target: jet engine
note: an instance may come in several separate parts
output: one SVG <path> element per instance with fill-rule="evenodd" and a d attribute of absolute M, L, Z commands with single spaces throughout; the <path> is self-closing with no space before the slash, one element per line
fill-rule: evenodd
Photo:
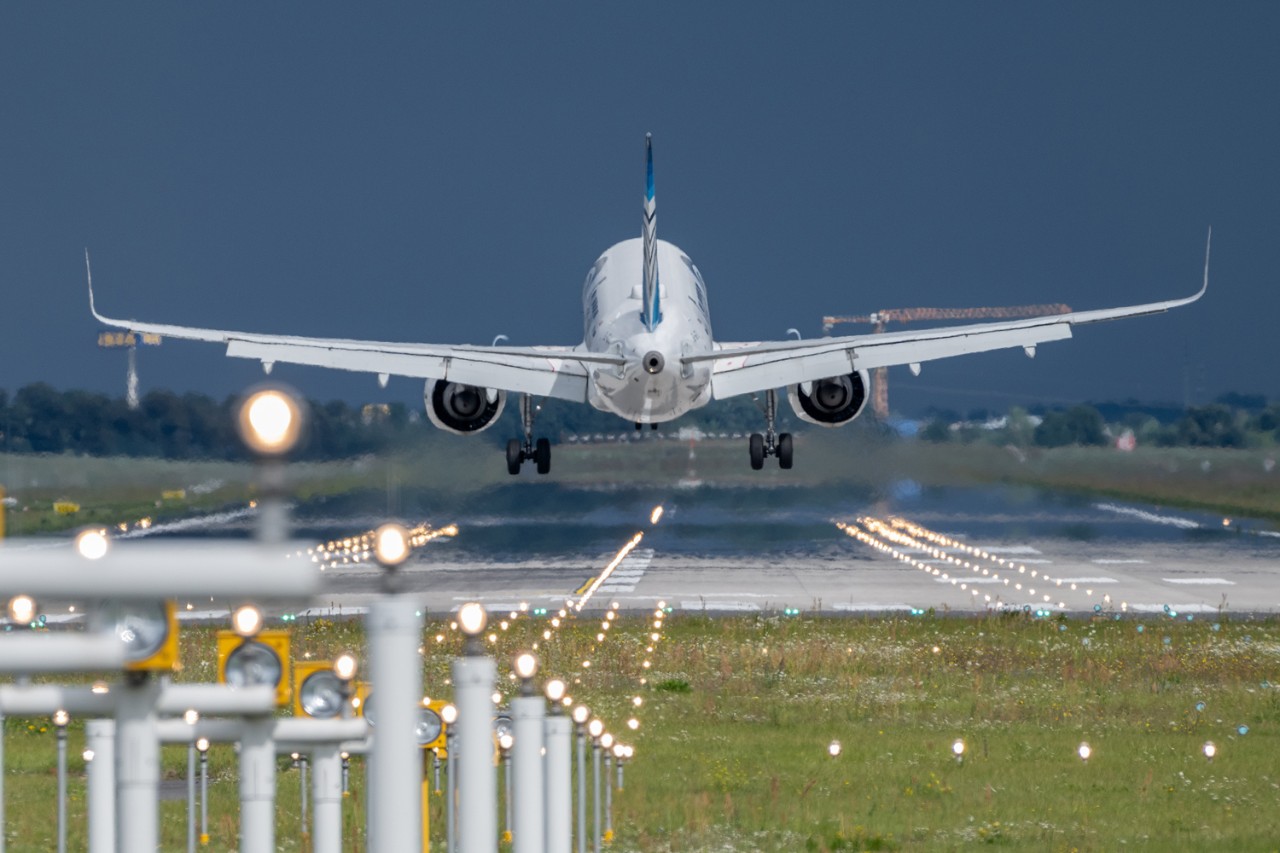
<path fill-rule="evenodd" d="M 869 379 L 867 371 L 859 370 L 850 374 L 789 386 L 788 399 L 796 415 L 806 422 L 831 427 L 840 426 L 858 417 L 867 402 Z"/>
<path fill-rule="evenodd" d="M 498 418 L 504 408 L 506 396 L 504 391 L 440 380 L 427 380 L 424 391 L 424 400 L 426 412 L 431 422 L 438 428 L 459 435 L 477 433 L 491 426 Z"/>

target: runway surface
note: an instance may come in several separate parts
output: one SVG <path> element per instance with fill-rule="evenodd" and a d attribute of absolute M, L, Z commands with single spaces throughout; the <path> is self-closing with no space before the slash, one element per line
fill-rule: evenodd
<path fill-rule="evenodd" d="M 527 487 L 497 498 L 495 514 L 467 508 L 431 520 L 458 524 L 458 536 L 428 543 L 401 571 L 403 584 L 437 614 L 475 598 L 496 610 L 556 606 L 580 597 L 633 537 L 642 537 L 591 594 L 590 608 L 620 601 L 623 609 L 648 608 L 662 600 L 678 611 L 771 612 L 791 608 L 832 613 L 935 612 L 970 613 L 1010 608 L 1050 614 L 1161 614 L 1194 619 L 1280 612 L 1280 535 L 1267 524 L 1146 506 L 1004 488 L 924 491 L 904 483 L 889 499 L 819 490 L 697 490 L 666 495 L 623 491 L 603 493 Z M 382 570 L 337 559 L 326 569 L 332 592 L 312 608 L 352 611 L 365 605 L 380 583 Z M 337 519 L 304 519 L 305 529 L 322 538 L 337 525 Z M 657 505 L 664 509 L 656 523 L 649 518 Z"/>

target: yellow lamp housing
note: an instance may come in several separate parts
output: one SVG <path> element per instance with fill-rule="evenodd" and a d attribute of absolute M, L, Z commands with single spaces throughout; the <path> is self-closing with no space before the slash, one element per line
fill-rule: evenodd
<path fill-rule="evenodd" d="M 334 661 L 323 660 L 319 661 L 298 661 L 293 664 L 293 697 L 292 704 L 294 716 L 330 719 L 341 717 L 343 712 L 341 708 L 343 684 L 334 673 Z M 348 697 L 357 696 L 363 700 L 362 685 L 356 682 L 349 685 Z M 359 707 L 355 711 L 359 716 Z"/>
<path fill-rule="evenodd" d="M 216 636 L 217 652 L 218 684 L 238 684 L 245 677 L 234 670 L 237 665 L 245 665 L 251 674 L 249 683 L 270 683 L 275 687 L 277 708 L 288 705 L 293 694 L 289 673 L 290 663 L 290 631 L 283 629 L 262 630 L 254 637 L 246 639 L 232 630 L 219 630 Z M 253 680 L 255 675 L 262 680 Z M 233 670 L 228 672 L 229 665 Z"/>
<path fill-rule="evenodd" d="M 448 724 L 444 721 L 443 708 L 450 703 L 445 700 L 433 700 L 424 706 L 428 710 L 434 713 L 439 722 L 439 731 L 433 740 L 419 744 L 424 751 L 436 750 L 442 758 L 447 756 L 446 745 L 448 729 Z"/>
<path fill-rule="evenodd" d="M 131 647 L 138 649 L 138 656 L 133 659 L 126 659 L 124 671 L 176 671 L 181 668 L 179 650 L 179 633 L 176 602 L 167 600 L 153 604 L 127 605 L 117 615 L 116 633 Z"/>

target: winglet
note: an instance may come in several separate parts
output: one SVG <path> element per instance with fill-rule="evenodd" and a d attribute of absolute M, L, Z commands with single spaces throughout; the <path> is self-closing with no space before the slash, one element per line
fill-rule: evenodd
<path fill-rule="evenodd" d="M 1197 299 L 1204 294 L 1207 290 L 1209 275 L 1210 252 L 1212 235 L 1212 227 L 1210 226 L 1208 230 L 1208 234 L 1206 242 L 1206 249 L 1204 273 L 1202 288 L 1196 296 Z"/>
<path fill-rule="evenodd" d="M 99 314 L 96 310 L 93 291 L 89 251 L 86 246 L 85 251 L 85 258 L 89 300 L 91 312 L 95 318 L 104 323 L 108 321 Z"/>
<path fill-rule="evenodd" d="M 651 332 L 656 328 L 661 321 L 660 299 L 657 258 L 656 223 L 656 210 L 653 169 L 652 134 L 648 133 L 645 140 L 646 152 L 646 189 L 644 205 L 643 239 L 644 267 L 642 321 L 646 329 Z"/>

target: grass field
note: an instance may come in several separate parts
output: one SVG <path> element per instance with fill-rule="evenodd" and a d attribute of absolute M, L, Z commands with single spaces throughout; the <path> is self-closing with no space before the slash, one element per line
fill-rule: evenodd
<path fill-rule="evenodd" d="M 1032 620 L 1025 617 L 848 619 L 770 616 L 716 619 L 672 615 L 656 633 L 649 618 L 630 613 L 599 643 L 596 619 L 574 620 L 541 647 L 548 673 L 578 673 L 572 692 L 638 749 L 614 809 L 616 850 L 954 850 L 986 845 L 1032 850 L 1276 850 L 1280 842 L 1280 625 L 1274 622 Z M 49 850 L 53 845 L 54 740 L 46 720 L 6 720 L 7 835 L 10 850 Z M 234 850 L 236 833 L 234 757 L 229 747 L 212 752 L 211 850 Z M 359 623 L 321 621 L 295 628 L 295 653 L 322 657 L 361 645 Z M 430 621 L 424 636 L 426 692 L 447 697 L 448 661 L 458 644 L 446 625 Z M 278 850 L 307 849 L 298 832 L 298 774 L 284 758 L 278 782 Z M 213 678 L 212 635 L 203 629 L 184 634 L 184 681 Z M 82 729 L 72 723 L 72 849 L 83 849 Z M 541 638 L 544 620 L 515 620 L 493 646 L 503 673 L 510 653 Z M 164 804 L 164 850 L 182 849 L 186 833 L 182 801 Z M 362 849 L 352 827 L 362 819 L 359 766 L 347 807 L 348 849 Z M 182 778 L 186 750 L 165 748 L 166 777 Z M 440 848 L 444 825 L 437 796 L 431 833 Z M 1207 739 L 1220 748 L 1212 763 L 1200 751 Z M 1086 764 L 1075 753 L 1082 740 L 1095 750 Z M 967 742 L 962 763 L 950 751 L 957 737 Z M 633 735 L 622 723 L 634 712 L 641 725 Z M 838 759 L 826 754 L 832 739 L 844 747 Z"/>

